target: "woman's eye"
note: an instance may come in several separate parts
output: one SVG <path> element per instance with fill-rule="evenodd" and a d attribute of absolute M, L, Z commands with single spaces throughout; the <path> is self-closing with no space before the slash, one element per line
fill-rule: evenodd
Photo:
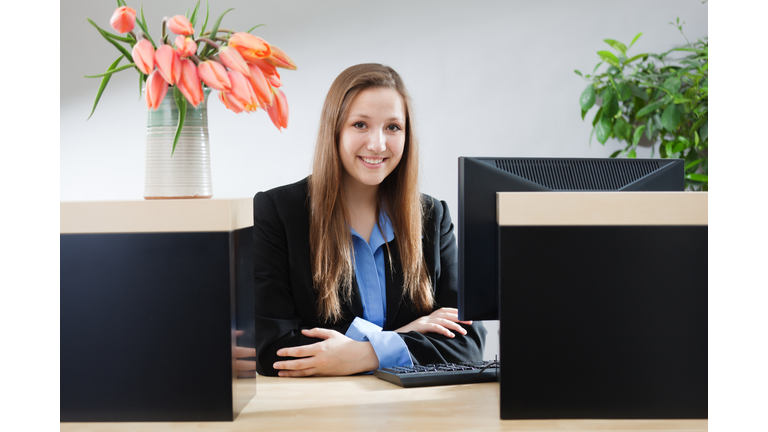
<path fill-rule="evenodd" d="M 363 122 L 357 122 L 353 124 L 353 127 L 360 129 L 365 128 L 365 123 Z"/>
<path fill-rule="evenodd" d="M 388 130 L 393 131 L 398 131 L 402 129 L 397 125 L 393 124 L 388 126 Z"/>

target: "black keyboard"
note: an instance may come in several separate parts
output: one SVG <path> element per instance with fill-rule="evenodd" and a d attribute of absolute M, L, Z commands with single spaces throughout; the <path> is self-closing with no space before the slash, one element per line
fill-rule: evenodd
<path fill-rule="evenodd" d="M 492 382 L 498 381 L 498 361 L 479 361 L 475 362 L 447 363 L 443 364 L 416 365 L 411 367 L 396 367 L 374 370 L 374 376 L 403 387 L 417 387 Z"/>

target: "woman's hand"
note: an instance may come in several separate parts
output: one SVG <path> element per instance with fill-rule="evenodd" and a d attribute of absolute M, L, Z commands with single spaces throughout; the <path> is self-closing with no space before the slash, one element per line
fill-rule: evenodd
<path fill-rule="evenodd" d="M 451 338 L 455 336 L 451 330 L 457 331 L 462 335 L 466 335 L 467 331 L 457 323 L 471 325 L 473 321 L 459 321 L 458 316 L 458 310 L 455 308 L 442 308 L 433 312 L 429 315 L 421 317 L 395 331 L 399 333 L 404 333 L 414 331 L 423 334 L 432 332 L 444 335 Z"/>
<path fill-rule="evenodd" d="M 313 344 L 289 348 L 284 348 L 277 351 L 277 355 L 283 357 L 300 357 L 299 359 L 274 362 L 273 367 L 279 370 L 280 377 L 329 376 L 341 376 L 374 370 L 379 367 L 379 360 L 370 342 L 357 342 L 334 330 L 315 328 L 302 330 L 302 335 L 325 340 Z"/>

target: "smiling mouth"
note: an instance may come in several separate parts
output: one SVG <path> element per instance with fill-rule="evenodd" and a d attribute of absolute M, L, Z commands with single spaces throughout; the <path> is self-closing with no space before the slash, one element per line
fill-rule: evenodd
<path fill-rule="evenodd" d="M 385 158 L 373 158 L 359 157 L 361 160 L 369 164 L 373 165 L 377 165 L 383 163 L 383 161 L 387 159 Z"/>

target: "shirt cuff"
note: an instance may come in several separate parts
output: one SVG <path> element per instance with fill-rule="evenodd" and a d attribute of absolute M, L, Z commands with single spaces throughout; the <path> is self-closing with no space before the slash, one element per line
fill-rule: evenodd
<path fill-rule="evenodd" d="M 366 320 L 356 317 L 345 334 L 348 338 L 361 342 L 370 342 L 379 360 L 379 368 L 399 366 L 414 366 L 406 344 L 400 336 L 394 331 L 382 331 L 382 328 Z"/>

